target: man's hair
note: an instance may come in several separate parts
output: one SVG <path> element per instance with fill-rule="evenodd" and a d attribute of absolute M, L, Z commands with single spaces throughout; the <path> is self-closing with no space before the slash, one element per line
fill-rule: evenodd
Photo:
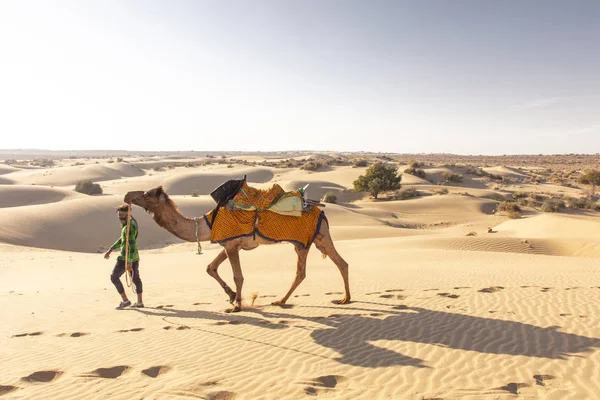
<path fill-rule="evenodd" d="M 129 204 L 125 203 L 124 203 L 116 207 L 116 211 L 121 212 L 127 212 L 129 209 Z"/>

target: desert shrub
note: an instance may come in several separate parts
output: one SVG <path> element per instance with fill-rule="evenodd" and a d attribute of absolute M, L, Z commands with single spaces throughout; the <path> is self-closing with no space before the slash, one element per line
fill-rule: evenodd
<path fill-rule="evenodd" d="M 397 175 L 397 167 L 391 164 L 375 163 L 368 168 L 365 175 L 361 175 L 353 183 L 355 191 L 368 191 L 376 200 L 379 193 L 397 190 L 401 189 L 401 183 L 402 175 Z"/>
<path fill-rule="evenodd" d="M 511 219 L 520 219 L 522 216 L 523 215 L 519 212 L 515 212 L 509 211 L 504 214 L 507 216 Z"/>
<path fill-rule="evenodd" d="M 194 197 L 199 197 L 199 193 L 198 189 L 196 189 L 192 192 L 191 196 Z"/>
<path fill-rule="evenodd" d="M 104 193 L 100 185 L 96 183 L 94 183 L 88 180 L 84 180 L 86 181 L 81 181 L 77 183 L 75 187 L 75 191 L 86 194 L 91 195 L 95 195 Z"/>
<path fill-rule="evenodd" d="M 449 191 L 447 188 L 444 188 L 437 190 L 433 193 L 440 195 L 446 195 L 450 192 Z"/>
<path fill-rule="evenodd" d="M 546 212 L 559 212 L 561 208 L 565 206 L 564 200 L 555 198 L 553 198 L 545 200 L 541 208 L 541 211 Z"/>
<path fill-rule="evenodd" d="M 324 196 L 322 200 L 323 202 L 328 203 L 337 203 L 337 198 L 333 192 L 329 191 L 324 195 Z"/>
<path fill-rule="evenodd" d="M 407 188 L 409 189 L 402 190 L 395 194 L 393 197 L 394 200 L 405 200 L 415 198 L 420 196 L 420 193 L 414 188 Z"/>
<path fill-rule="evenodd" d="M 493 193 L 484 197 L 500 202 L 502 202 L 506 201 L 506 198 L 502 195 L 498 193 Z"/>
<path fill-rule="evenodd" d="M 45 168 L 53 167 L 56 164 L 54 160 L 50 159 L 35 159 L 30 162 L 30 165 Z"/>
<path fill-rule="evenodd" d="M 159 171 L 163 171 L 163 167 L 159 166 L 157 166 L 153 168 L 153 170 L 158 172 Z"/>
<path fill-rule="evenodd" d="M 525 198 L 529 196 L 529 193 L 520 191 L 519 191 L 512 193 L 512 197 L 515 199 L 520 199 Z"/>
<path fill-rule="evenodd" d="M 463 178 L 462 175 L 449 172 L 444 172 L 442 175 L 444 179 L 448 182 L 461 183 Z"/>
<path fill-rule="evenodd" d="M 319 162 L 313 161 L 312 160 L 304 163 L 301 167 L 301 169 L 309 171 L 315 171 L 322 166 L 321 165 Z"/>
<path fill-rule="evenodd" d="M 419 168 L 412 168 L 412 167 L 404 170 L 405 173 L 413 175 L 421 178 L 426 179 L 427 175 L 423 169 Z"/>
<path fill-rule="evenodd" d="M 359 160 L 355 160 L 353 164 L 354 167 L 367 167 L 368 165 L 368 164 L 367 160 L 363 159 L 357 159 Z"/>
<path fill-rule="evenodd" d="M 117 162 L 120 162 L 118 163 L 123 162 L 123 158 L 119 157 L 117 158 Z"/>
<path fill-rule="evenodd" d="M 497 211 L 504 212 L 521 212 L 521 209 L 517 203 L 513 201 L 503 201 L 502 203 L 498 204 L 497 209 Z"/>
<path fill-rule="evenodd" d="M 413 169 L 415 169 L 423 167 L 423 163 L 413 160 L 412 159 L 409 163 L 409 167 Z"/>
<path fill-rule="evenodd" d="M 566 203 L 567 207 L 571 208 L 588 209 L 594 209 L 596 205 L 596 203 L 592 200 L 588 198 L 577 198 L 569 197 L 566 199 Z"/>

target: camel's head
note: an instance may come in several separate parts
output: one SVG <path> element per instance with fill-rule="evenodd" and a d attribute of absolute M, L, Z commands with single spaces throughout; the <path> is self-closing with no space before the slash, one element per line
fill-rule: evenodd
<path fill-rule="evenodd" d="M 125 202 L 130 204 L 132 203 L 139 206 L 143 208 L 150 213 L 154 213 L 157 207 L 168 199 L 169 199 L 168 195 L 164 191 L 161 185 L 146 192 L 142 191 L 132 191 L 127 193 L 124 198 Z"/>

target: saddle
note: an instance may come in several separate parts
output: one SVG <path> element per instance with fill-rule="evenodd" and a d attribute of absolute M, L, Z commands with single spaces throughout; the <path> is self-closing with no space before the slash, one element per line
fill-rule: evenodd
<path fill-rule="evenodd" d="M 242 180 L 230 180 L 224 183 L 211 192 L 211 197 L 217 202 L 217 206 L 212 216 L 211 224 L 213 223 L 219 208 L 226 205 L 229 210 L 264 211 L 269 210 L 279 214 L 300 217 L 303 211 L 308 211 L 313 206 L 326 206 L 316 201 L 307 199 L 306 194 L 307 185 L 297 190 L 286 192 L 279 184 L 274 184 L 268 189 L 260 189 L 249 186 L 246 181 L 246 174 Z"/>

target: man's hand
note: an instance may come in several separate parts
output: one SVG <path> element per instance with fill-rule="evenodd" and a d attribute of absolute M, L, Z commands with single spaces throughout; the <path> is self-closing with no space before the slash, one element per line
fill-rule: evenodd
<path fill-rule="evenodd" d="M 110 258 L 111 250 L 110 249 L 104 254 L 104 258 L 106 259 L 109 259 Z"/>
<path fill-rule="evenodd" d="M 127 271 L 132 271 L 132 263 L 128 262 L 126 265 Z"/>

